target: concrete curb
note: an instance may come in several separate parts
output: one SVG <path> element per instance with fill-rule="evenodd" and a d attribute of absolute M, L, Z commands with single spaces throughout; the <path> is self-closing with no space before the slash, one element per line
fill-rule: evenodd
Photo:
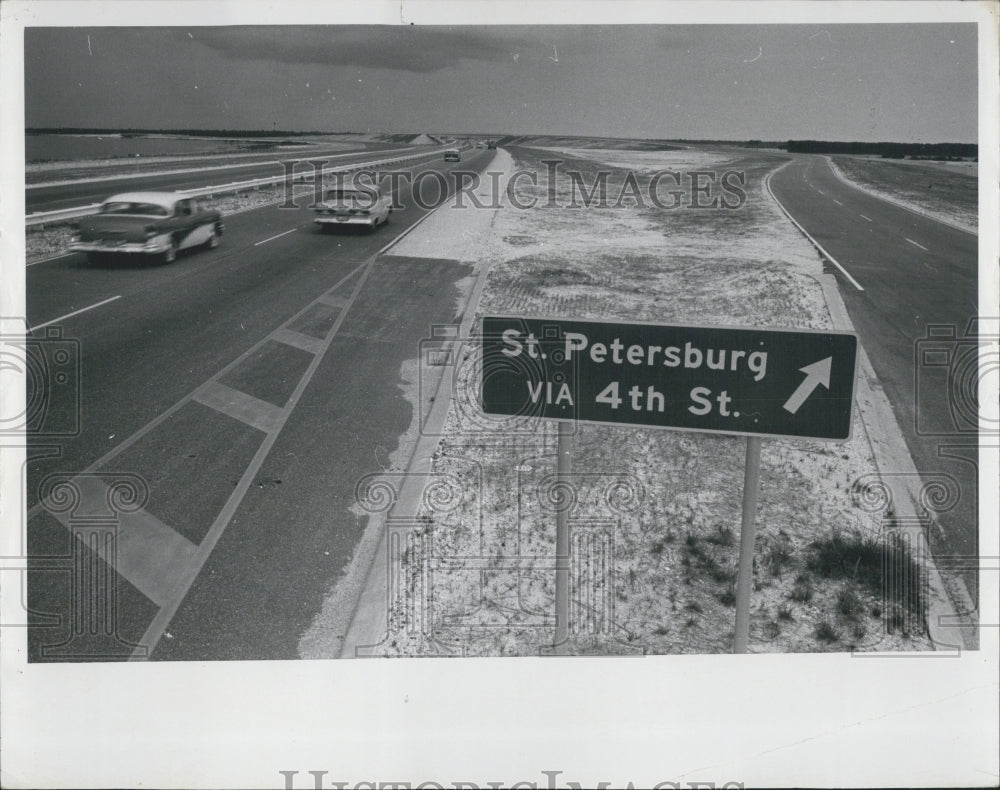
<path fill-rule="evenodd" d="M 923 487 L 889 402 L 859 338 L 858 347 L 858 361 L 857 404 L 861 423 L 883 482 L 891 494 L 891 504 L 895 509 L 898 523 L 922 527 L 913 531 L 915 556 L 924 557 L 928 576 L 927 629 L 936 651 L 945 651 L 957 654 L 969 643 L 964 632 L 975 624 L 965 615 L 976 609 L 961 579 L 952 580 L 953 595 L 960 600 L 954 602 L 935 563 L 923 529 L 928 517 L 921 518 L 914 503 L 920 502 Z M 834 329 L 844 331 L 855 331 L 834 276 L 828 273 L 815 278 L 821 286 Z M 792 219 L 771 191 L 769 178 L 789 162 L 768 174 L 765 180 L 766 191 L 785 215 Z M 961 616 L 956 609 L 956 603 L 964 610 Z M 812 242 L 810 235 L 802 231 L 804 236 Z M 883 654 L 856 654 L 860 656 Z"/>
<path fill-rule="evenodd" d="M 922 209 L 912 204 L 894 198 L 861 185 L 845 176 L 834 162 L 830 156 L 824 156 L 836 178 L 846 185 L 877 199 L 885 201 L 903 209 L 948 226 L 971 235 L 978 236 L 978 231 L 973 227 L 945 218 Z"/>
<path fill-rule="evenodd" d="M 376 656 L 378 647 L 388 634 L 388 616 L 394 580 L 390 575 L 387 562 L 389 550 L 386 525 L 391 520 L 403 525 L 416 523 L 426 483 L 433 474 L 433 457 L 442 436 L 444 423 L 451 405 L 453 377 L 444 369 L 435 392 L 434 401 L 425 423 L 429 429 L 419 436 L 411 456 L 396 502 L 389 513 L 372 514 L 358 553 L 357 562 L 352 559 L 352 569 L 356 574 L 360 568 L 367 566 L 367 572 L 359 598 L 350 619 L 340 652 L 340 658 L 355 658 Z M 469 337 L 490 268 L 481 265 L 462 315 L 459 329 L 455 339 L 443 346 L 456 359 L 460 357 L 462 339 Z M 499 151 L 487 168 L 487 172 L 499 156 Z M 504 184 L 509 174 L 505 169 Z"/>

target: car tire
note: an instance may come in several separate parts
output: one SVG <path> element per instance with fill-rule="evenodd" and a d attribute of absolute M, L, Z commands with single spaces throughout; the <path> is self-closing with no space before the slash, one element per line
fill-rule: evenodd
<path fill-rule="evenodd" d="M 167 249 L 163 254 L 162 259 L 163 263 L 167 264 L 176 261 L 177 253 L 177 247 L 176 242 L 172 238 Z"/>
<path fill-rule="evenodd" d="M 219 245 L 219 235 L 215 228 L 213 227 L 210 235 L 205 244 L 206 248 L 211 249 L 216 249 Z"/>

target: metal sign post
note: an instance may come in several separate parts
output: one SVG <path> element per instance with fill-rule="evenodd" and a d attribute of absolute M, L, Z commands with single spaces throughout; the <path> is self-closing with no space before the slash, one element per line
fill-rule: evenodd
<path fill-rule="evenodd" d="M 554 645 L 556 654 L 565 655 L 568 647 L 569 625 L 569 583 L 570 561 L 570 541 L 568 521 L 572 500 L 567 489 L 570 485 L 569 476 L 571 469 L 571 455 L 573 428 L 572 423 L 559 421 L 558 428 L 556 486 L 561 495 L 557 512 L 556 535 L 556 551 L 555 608 L 556 619 Z"/>
<path fill-rule="evenodd" d="M 736 617 L 733 653 L 746 653 L 749 631 L 750 599 L 753 577 L 753 559 L 756 527 L 755 520 L 760 478 L 760 460 L 761 438 L 756 436 L 748 436 L 747 441 L 743 495 L 739 564 L 736 597 Z"/>
<path fill-rule="evenodd" d="M 485 414 L 574 421 L 559 423 L 557 483 L 568 485 L 571 423 L 619 424 L 747 436 L 734 652 L 745 652 L 747 647 L 762 436 L 843 441 L 851 437 L 858 341 L 855 333 L 584 321 L 510 316 L 483 317 L 481 403 Z M 569 557 L 568 506 L 557 512 L 556 563 L 556 651 L 565 651 L 569 628 Z"/>

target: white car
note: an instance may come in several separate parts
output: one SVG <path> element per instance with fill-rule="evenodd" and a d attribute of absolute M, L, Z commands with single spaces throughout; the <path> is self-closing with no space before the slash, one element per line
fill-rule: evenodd
<path fill-rule="evenodd" d="M 382 193 L 378 186 L 371 185 L 363 187 L 338 187 L 327 190 L 322 202 L 316 206 L 314 222 L 318 224 L 321 231 L 330 227 L 354 225 L 366 226 L 373 231 L 378 225 L 388 222 L 392 209 L 392 196 Z"/>

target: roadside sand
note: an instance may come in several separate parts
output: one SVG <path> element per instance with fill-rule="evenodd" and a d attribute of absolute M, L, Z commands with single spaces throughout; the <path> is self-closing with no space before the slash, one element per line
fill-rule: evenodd
<path fill-rule="evenodd" d="M 823 271 L 817 255 L 767 196 L 762 180 L 781 159 L 762 153 L 580 151 L 563 151 L 565 162 L 586 175 L 611 166 L 647 173 L 662 167 L 745 171 L 748 197 L 742 208 L 730 212 L 645 209 L 506 208 L 496 212 L 488 231 L 476 212 L 440 211 L 399 246 L 410 254 L 456 244 L 455 257 L 468 255 L 470 239 L 479 234 L 477 266 L 490 269 L 476 315 L 499 313 L 686 324 L 829 329 L 832 324 L 817 277 Z M 570 516 L 575 536 L 572 575 L 573 652 L 595 654 L 729 652 L 734 618 L 731 593 L 735 574 L 745 439 L 640 428 L 582 425 L 577 428 L 573 457 L 576 501 Z M 454 374 L 454 395 L 433 462 L 434 474 L 398 562 L 388 637 L 377 650 L 386 655 L 530 655 L 545 651 L 551 639 L 553 596 L 555 430 L 545 422 L 501 426 L 479 412 L 476 343 L 465 344 Z M 815 569 L 815 543 L 835 535 L 884 537 L 883 513 L 871 504 L 864 482 L 877 473 L 860 424 L 848 443 L 764 441 L 750 648 L 754 652 L 930 649 L 920 624 L 888 622 L 881 596 L 858 584 L 824 576 Z M 544 172 L 540 160 L 553 154 L 517 149 L 517 167 Z M 545 183 L 534 188 L 522 181 L 516 193 L 521 201 L 545 196 Z M 570 184 L 562 177 L 556 191 L 565 198 Z M 404 391 L 413 386 L 413 369 L 406 370 Z"/>

